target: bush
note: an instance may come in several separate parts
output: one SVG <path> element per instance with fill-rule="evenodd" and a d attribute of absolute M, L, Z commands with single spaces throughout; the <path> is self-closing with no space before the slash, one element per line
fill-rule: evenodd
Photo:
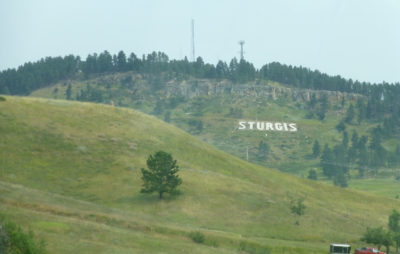
<path fill-rule="evenodd" d="M 1 96 L 0 97 L 0 102 L 5 101 L 6 101 L 6 98 Z"/>
<path fill-rule="evenodd" d="M 46 253 L 44 248 L 45 244 L 42 240 L 39 242 L 35 241 L 33 232 L 25 233 L 19 226 L 12 222 L 6 220 L 2 217 L 0 217 L 0 253 L 14 254 L 42 254 Z"/>
<path fill-rule="evenodd" d="M 204 234 L 198 231 L 194 231 L 196 232 L 191 232 L 190 231 L 189 236 L 194 242 L 199 243 L 204 243 L 205 239 L 205 238 Z"/>
<path fill-rule="evenodd" d="M 317 174 L 316 170 L 312 169 L 310 169 L 308 173 L 308 174 L 307 178 L 311 180 L 317 180 Z"/>

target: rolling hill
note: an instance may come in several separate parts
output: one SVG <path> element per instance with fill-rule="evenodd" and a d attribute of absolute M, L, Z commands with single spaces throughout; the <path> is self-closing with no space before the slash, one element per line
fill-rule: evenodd
<path fill-rule="evenodd" d="M 336 127 L 345 118 L 350 105 L 356 106 L 359 99 L 367 100 L 365 96 L 355 93 L 297 88 L 268 80 L 258 80 L 245 83 L 233 83 L 228 80 L 188 78 L 178 79 L 162 75 L 140 74 L 136 72 L 123 72 L 121 73 L 109 73 L 91 76 L 85 79 L 75 79 L 59 82 L 51 86 L 34 91 L 30 96 L 46 98 L 66 99 L 68 89 L 70 99 L 85 100 L 131 108 L 153 115 L 184 130 L 221 150 L 248 161 L 306 178 L 310 170 L 316 170 L 318 180 L 330 182 L 321 169 L 320 158 L 311 156 L 314 142 L 319 141 L 321 153 L 325 145 L 334 146 L 342 143 L 343 135 Z M 350 187 L 392 198 L 399 196 L 398 180 L 400 173 L 398 165 L 382 165 L 376 170 L 366 167 L 364 176 L 360 177 L 354 160 L 349 166 L 348 182 Z M 254 131 L 240 131 L 238 121 L 290 122 L 298 124 L 297 133 Z M 359 137 L 364 135 L 369 138 L 368 146 L 372 140 L 371 133 L 382 122 L 365 120 L 358 122 L 354 116 L 354 120 L 345 125 L 349 140 L 355 131 Z M 385 135 L 382 145 L 387 152 L 393 154 L 399 146 L 398 134 Z M 323 121 L 317 117 L 320 101 L 326 96 L 328 105 Z M 264 151 L 259 148 L 264 145 Z"/>
<path fill-rule="evenodd" d="M 334 187 L 324 183 L 307 180 L 269 168 L 247 162 L 219 150 L 179 129 L 156 118 L 131 109 L 98 104 L 58 100 L 7 96 L 5 101 L 0 101 L 0 212 L 27 228 L 31 228 L 38 236 L 45 239 L 50 253 L 189 253 L 325 253 L 330 242 L 348 242 L 357 245 L 361 235 L 368 226 L 386 225 L 387 218 L 393 208 L 399 207 L 399 200 L 375 196 L 367 193 Z M 180 196 L 158 200 L 157 195 L 147 195 L 138 193 L 141 187 L 140 172 L 148 155 L 162 149 L 172 154 L 180 166 L 183 182 Z M 294 218 L 289 209 L 289 196 L 305 198 L 306 212 L 300 219 L 300 225 L 295 225 Z M 188 235 L 192 232 L 200 232 L 206 236 L 203 244 L 194 243 Z"/>

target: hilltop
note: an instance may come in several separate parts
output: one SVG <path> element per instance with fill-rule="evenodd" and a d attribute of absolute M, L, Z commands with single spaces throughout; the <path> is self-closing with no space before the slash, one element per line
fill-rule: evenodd
<path fill-rule="evenodd" d="M 397 98 L 400 94 L 400 83 L 390 84 L 385 82 L 374 84 L 328 75 L 315 70 L 272 62 L 258 69 L 244 59 L 233 59 L 228 63 L 219 60 L 216 65 L 205 63 L 200 56 L 193 63 L 186 59 L 172 60 L 163 52 L 153 52 L 139 58 L 133 53 L 127 55 L 122 51 L 112 55 L 107 51 L 88 55 L 85 60 L 73 55 L 62 57 L 47 57 L 33 63 L 26 63 L 16 69 L 10 69 L 0 72 L 0 93 L 5 94 L 34 96 L 103 103 L 124 107 L 130 107 L 155 116 L 180 128 L 229 153 L 246 160 L 300 176 L 331 182 L 339 186 L 368 190 L 387 197 L 400 197 L 396 187 L 400 176 L 399 168 L 400 164 L 400 102 Z M 278 132 L 267 137 L 261 132 L 237 132 L 239 121 L 291 123 L 299 125 L 297 134 L 288 136 Z M 382 188 L 370 188 L 365 179 L 374 179 Z"/>
<path fill-rule="evenodd" d="M 175 127 L 156 118 L 131 109 L 99 104 L 47 99 L 13 97 L 7 96 L 5 101 L 0 101 L 0 130 L 2 137 L 0 148 L 0 211 L 24 226 L 31 228 L 48 242 L 48 248 L 51 253 L 70 253 L 78 250 L 82 253 L 127 253 L 136 252 L 157 253 L 161 251 L 169 253 L 228 253 L 253 253 L 257 249 L 267 252 L 314 253 L 326 252 L 329 242 L 348 242 L 356 244 L 367 226 L 385 225 L 389 212 L 400 204 L 398 200 L 379 197 L 362 192 L 335 187 L 322 183 L 303 179 L 268 168 L 247 162 L 217 149 Z M 181 196 L 159 201 L 157 196 L 140 194 L 140 168 L 144 167 L 147 156 L 158 150 L 164 150 L 172 154 L 181 167 L 180 174 L 184 182 Z M 300 220 L 300 225 L 294 225 L 294 217 L 290 213 L 288 196 L 305 197 L 306 213 Z M 206 237 L 206 244 L 195 244 L 187 235 L 194 231 L 201 231 Z"/>

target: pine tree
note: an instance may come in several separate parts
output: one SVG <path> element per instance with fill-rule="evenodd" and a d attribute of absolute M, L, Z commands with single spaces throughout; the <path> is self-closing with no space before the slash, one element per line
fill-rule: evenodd
<path fill-rule="evenodd" d="M 182 182 L 181 178 L 177 174 L 179 170 L 176 160 L 174 160 L 170 154 L 163 151 L 157 151 L 154 155 L 150 155 L 147 160 L 147 165 L 148 169 L 141 168 L 142 173 L 143 187 L 141 190 L 142 193 L 151 193 L 156 192 L 159 194 L 159 198 L 162 199 L 164 193 L 177 194 L 177 188 Z"/>
<path fill-rule="evenodd" d="M 353 121 L 355 114 L 354 108 L 352 103 L 351 105 L 350 103 L 350 105 L 347 111 L 344 121 L 349 124 Z"/>
<path fill-rule="evenodd" d="M 315 140 L 313 145 L 312 152 L 312 156 L 315 158 L 319 156 L 320 154 L 320 146 L 318 140 Z"/>
<path fill-rule="evenodd" d="M 322 168 L 323 174 L 330 178 L 333 176 L 334 176 L 334 169 L 333 165 L 334 165 L 333 160 L 333 158 L 334 160 L 332 151 L 327 144 L 325 144 L 323 152 L 321 156 L 321 160 L 320 163 Z"/>
<path fill-rule="evenodd" d="M 69 84 L 66 90 L 66 99 L 69 100 L 71 99 L 72 89 L 71 84 Z"/>

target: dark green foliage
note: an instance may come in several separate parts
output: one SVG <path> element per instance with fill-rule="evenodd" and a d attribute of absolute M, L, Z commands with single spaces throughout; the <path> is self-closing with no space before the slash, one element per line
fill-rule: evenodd
<path fill-rule="evenodd" d="M 349 149 L 348 150 L 348 159 L 349 163 L 354 163 L 356 160 L 359 154 L 358 147 L 357 149 L 358 143 L 358 133 L 355 131 L 354 130 L 351 139 L 351 145 Z"/>
<path fill-rule="evenodd" d="M 170 120 L 171 112 L 172 111 L 167 111 L 164 115 L 164 121 L 169 123 L 171 119 Z"/>
<path fill-rule="evenodd" d="M 162 114 L 164 110 L 164 102 L 161 100 L 157 100 L 156 105 L 153 110 L 152 114 L 158 115 L 162 115 Z"/>
<path fill-rule="evenodd" d="M 6 220 L 2 217 L 0 217 L 0 253 L 9 254 L 42 254 L 46 253 L 45 248 L 45 243 L 42 241 L 38 242 L 35 238 L 33 232 L 25 233 L 19 226 L 12 222 Z"/>
<path fill-rule="evenodd" d="M 72 89 L 71 84 L 69 84 L 66 90 L 66 99 L 69 100 L 71 99 Z"/>
<path fill-rule="evenodd" d="M 324 150 L 322 154 L 320 164 L 322 168 L 324 174 L 328 177 L 333 180 L 333 183 L 337 186 L 343 187 L 347 187 L 347 178 L 346 176 L 348 172 L 348 159 L 346 151 L 347 151 L 345 147 L 341 144 L 342 145 L 337 145 L 331 150 L 328 145 L 325 145 Z"/>
<path fill-rule="evenodd" d="M 345 174 L 344 172 L 340 170 L 341 171 L 336 172 L 335 177 L 334 175 L 333 181 L 334 185 L 338 186 L 343 188 L 348 187 L 347 179 Z"/>
<path fill-rule="evenodd" d="M 6 98 L 1 96 L 0 97 L 0 102 L 6 101 Z"/>
<path fill-rule="evenodd" d="M 352 123 L 353 120 L 355 116 L 355 112 L 354 109 L 353 104 L 350 104 L 350 105 L 347 111 L 344 121 L 349 124 Z"/>
<path fill-rule="evenodd" d="M 305 203 L 304 205 L 305 197 L 296 198 L 290 195 L 288 195 L 290 208 L 291 213 L 295 216 L 295 224 L 298 225 L 299 225 L 299 217 L 303 215 L 304 215 L 306 207 Z"/>
<path fill-rule="evenodd" d="M 76 97 L 77 100 L 82 101 L 99 102 L 104 102 L 105 100 L 104 93 L 100 88 L 94 87 L 93 88 L 90 84 L 86 84 L 86 89 L 82 89 L 78 95 Z"/>
<path fill-rule="evenodd" d="M 205 238 L 204 234 L 198 231 L 194 231 L 189 233 L 189 237 L 196 243 L 204 243 L 205 239 Z"/>
<path fill-rule="evenodd" d="M 382 136 L 382 130 L 380 126 L 379 126 L 373 130 L 371 136 L 372 134 L 370 145 L 369 144 L 370 152 L 370 161 L 369 166 L 376 171 L 374 172 L 377 173 L 378 169 L 385 164 L 387 155 L 386 151 L 381 144 Z"/>
<path fill-rule="evenodd" d="M 195 119 L 190 119 L 188 122 L 189 125 L 191 129 L 190 130 L 191 133 L 201 133 L 203 129 L 203 122 L 201 120 Z"/>
<path fill-rule="evenodd" d="M 321 151 L 319 150 L 321 149 L 318 140 L 315 140 L 313 146 L 312 151 L 312 155 L 315 159 L 316 158 L 319 156 Z"/>
<path fill-rule="evenodd" d="M 336 126 L 336 129 L 340 132 L 345 131 L 346 130 L 346 126 L 344 122 L 343 121 L 339 122 Z"/>
<path fill-rule="evenodd" d="M 349 140 L 347 131 L 343 131 L 342 146 L 343 144 L 344 148 L 347 148 L 348 146 Z"/>
<path fill-rule="evenodd" d="M 371 244 L 377 245 L 379 249 L 382 244 L 383 239 L 384 235 L 384 229 L 381 227 L 374 228 L 370 228 L 368 227 L 366 231 L 360 240 Z"/>
<path fill-rule="evenodd" d="M 352 146 L 357 147 L 358 142 L 359 140 L 358 133 L 354 130 L 351 138 Z"/>
<path fill-rule="evenodd" d="M 325 144 L 323 152 L 321 156 L 321 160 L 320 163 L 322 168 L 323 174 L 330 178 L 333 176 L 334 176 L 334 159 L 332 150 L 331 150 L 327 144 Z"/>
<path fill-rule="evenodd" d="M 358 150 L 358 160 L 356 161 L 357 163 L 360 176 L 364 176 L 365 170 L 369 163 L 369 158 L 367 149 L 366 144 L 368 139 L 366 136 L 362 136 L 359 141 L 358 144 L 357 148 Z"/>
<path fill-rule="evenodd" d="M 320 106 L 317 112 L 317 114 L 319 118 L 319 120 L 324 120 L 326 115 L 326 113 L 329 108 L 328 96 L 325 94 L 324 93 L 321 97 L 320 102 Z"/>
<path fill-rule="evenodd" d="M 400 213 L 394 209 L 390 215 L 388 219 L 388 230 L 383 229 L 383 227 L 370 228 L 368 227 L 366 231 L 363 235 L 361 239 L 364 242 L 373 244 L 378 246 L 378 250 L 382 246 L 386 246 L 386 253 L 389 253 L 390 247 L 394 241 L 396 245 L 396 254 L 399 250 L 400 236 Z"/>
<path fill-rule="evenodd" d="M 312 169 L 311 168 L 308 172 L 308 176 L 307 178 L 311 180 L 317 180 L 317 174 L 316 170 Z"/>
<path fill-rule="evenodd" d="M 396 246 L 396 252 L 397 254 L 399 250 L 400 238 L 400 214 L 397 210 L 393 210 L 391 215 L 389 216 L 388 225 L 390 231 L 392 232 L 393 240 L 395 242 Z"/>
<path fill-rule="evenodd" d="M 181 178 L 177 174 L 179 170 L 179 167 L 173 159 L 171 155 L 163 151 L 157 151 L 154 155 L 150 155 L 147 161 L 147 165 L 148 169 L 141 168 L 142 175 L 143 187 L 141 190 L 142 193 L 151 193 L 156 192 L 159 194 L 159 198 L 162 199 L 164 193 L 177 194 L 178 192 L 177 188 L 182 182 Z"/>
<path fill-rule="evenodd" d="M 116 65 L 116 70 L 122 72 L 122 71 L 126 71 L 128 66 L 125 53 L 122 51 L 121 50 L 118 54 L 117 58 L 116 56 L 116 61 L 114 63 L 115 67 Z"/>
<path fill-rule="evenodd" d="M 270 151 L 270 147 L 268 143 L 267 143 L 262 140 L 259 142 L 258 149 L 258 157 L 263 160 L 266 160 L 268 157 Z"/>
<path fill-rule="evenodd" d="M 386 246 L 388 252 L 389 246 L 390 246 L 392 242 L 392 238 L 390 232 L 383 229 L 383 227 L 371 228 L 368 227 L 366 231 L 363 235 L 361 239 L 361 241 L 372 244 L 377 245 L 379 250 L 382 246 Z"/>
<path fill-rule="evenodd" d="M 358 98 L 356 106 L 358 111 L 357 118 L 357 123 L 360 124 L 366 117 L 366 107 L 364 101 L 362 100 L 364 99 Z"/>
<path fill-rule="evenodd" d="M 226 63 L 222 61 L 218 61 L 218 62 L 215 69 L 216 69 L 216 76 L 218 79 L 222 79 L 227 77 L 229 73 L 229 69 Z"/>

